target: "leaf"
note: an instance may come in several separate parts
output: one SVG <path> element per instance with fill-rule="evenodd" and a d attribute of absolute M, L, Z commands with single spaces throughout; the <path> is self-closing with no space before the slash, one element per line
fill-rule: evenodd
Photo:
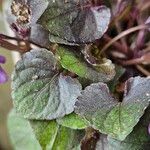
<path fill-rule="evenodd" d="M 32 121 L 30 122 L 37 139 L 41 145 L 43 149 L 50 150 L 58 150 L 56 149 L 65 150 L 70 150 L 77 147 L 80 143 L 80 141 L 83 136 L 83 132 L 78 130 L 72 130 L 72 129 L 61 126 L 60 126 L 54 121 Z"/>
<path fill-rule="evenodd" d="M 148 150 L 150 146 L 150 137 L 148 133 L 148 127 L 150 120 L 150 114 L 149 116 L 150 111 L 150 107 L 149 106 L 145 113 L 142 117 L 139 122 L 135 127 L 131 134 L 127 136 L 127 137 L 124 141 L 120 141 L 110 138 L 110 136 L 107 140 L 107 136 L 102 135 L 97 143 L 97 150 Z M 99 147 L 101 146 L 99 145 L 103 145 L 103 149 Z"/>
<path fill-rule="evenodd" d="M 75 112 L 83 117 L 88 120 L 93 127 L 97 129 L 101 132 L 105 134 L 107 134 L 111 137 L 120 140 L 124 140 L 129 133 L 133 130 L 133 128 L 138 122 L 141 117 L 144 113 L 144 110 L 148 107 L 150 99 L 150 78 L 135 77 L 130 79 L 126 82 L 126 87 L 123 100 L 120 102 L 113 98 L 109 92 L 108 88 L 106 84 L 100 82 L 95 84 L 91 84 L 90 86 L 86 87 L 81 96 L 78 97 L 78 101 L 76 103 Z"/>
<path fill-rule="evenodd" d="M 8 127 L 9 135 L 12 145 L 15 150 L 35 150 L 33 149 L 38 150 L 42 150 L 42 147 L 41 149 L 40 145 L 36 139 L 35 134 L 34 136 L 33 131 L 31 127 L 29 122 L 26 120 L 22 118 L 17 115 L 16 114 L 14 110 L 12 111 L 11 111 L 8 117 Z"/>
<path fill-rule="evenodd" d="M 66 45 L 75 46 L 79 46 L 79 44 L 77 44 L 69 42 L 66 40 L 54 35 L 50 34 L 49 37 L 49 41 L 53 43 L 57 43 Z"/>
<path fill-rule="evenodd" d="M 54 142 L 53 145 L 48 147 L 47 150 L 51 149 L 54 150 L 60 149 L 61 150 L 73 150 L 78 149 L 79 145 L 80 145 L 80 141 L 83 137 L 83 132 L 75 130 L 70 129 L 65 127 L 60 127 L 57 134 Z"/>
<path fill-rule="evenodd" d="M 110 80 L 114 77 L 115 73 L 114 65 L 110 62 L 109 61 L 109 65 L 107 65 L 107 61 L 105 64 L 101 64 L 99 67 L 95 68 L 91 66 L 90 66 L 82 59 L 79 58 L 82 56 L 78 55 L 69 49 L 65 47 L 59 46 L 57 49 L 57 55 L 58 59 L 60 62 L 63 68 L 64 68 L 76 74 L 81 77 L 91 80 L 94 82 L 100 82 L 98 81 L 106 82 Z"/>
<path fill-rule="evenodd" d="M 39 25 L 37 24 L 35 24 L 35 25 L 31 27 L 30 40 L 35 43 L 41 46 L 42 47 L 47 47 L 48 48 L 50 44 L 49 39 L 49 32 Z"/>
<path fill-rule="evenodd" d="M 27 3 L 28 7 L 29 6 L 31 13 L 30 25 L 31 29 L 30 34 L 30 40 L 37 44 L 38 44 L 43 47 L 49 47 L 49 32 L 42 27 L 41 25 L 35 23 L 37 22 L 37 21 L 44 12 L 47 7 L 49 2 L 47 1 L 49 0 L 27 0 L 27 2 L 24 0 L 23 0 L 24 2 L 22 3 Z"/>
<path fill-rule="evenodd" d="M 69 114 L 74 111 L 74 106 L 76 99 L 80 94 L 82 88 L 80 84 L 77 79 L 74 79 L 68 76 L 64 76 L 58 73 L 55 58 L 52 53 L 44 49 L 34 49 L 22 56 L 22 58 L 16 65 L 12 78 L 13 83 L 12 84 L 12 90 L 13 88 L 12 95 L 13 101 L 16 111 L 22 116 L 29 119 L 36 119 L 40 120 L 42 119 L 51 120 L 59 117 L 63 117 L 64 115 Z"/>
<path fill-rule="evenodd" d="M 74 129 L 83 129 L 87 127 L 88 126 L 88 122 L 76 114 L 74 113 L 67 115 L 62 118 L 59 118 L 56 120 L 58 124 L 59 124 L 66 127 Z"/>
<path fill-rule="evenodd" d="M 52 146 L 55 140 L 55 138 L 60 127 L 56 122 L 57 121 L 41 121 L 31 120 L 30 123 L 31 129 L 32 127 L 33 132 L 35 135 L 43 150 L 44 149 L 48 149 L 48 147 Z"/>
<path fill-rule="evenodd" d="M 81 1 L 73 0 L 67 2 L 58 0 L 52 1 L 54 0 L 49 0 L 49 5 L 38 21 L 38 23 L 42 25 L 45 29 L 49 30 L 52 35 L 56 37 L 58 36 L 60 38 L 65 40 L 70 43 L 80 44 L 92 42 L 102 37 L 102 36 L 106 31 L 107 30 L 110 19 L 111 16 L 110 11 L 106 6 L 102 6 L 92 7 L 93 6 L 88 3 L 88 0 Z"/>
<path fill-rule="evenodd" d="M 32 150 L 58 150 L 56 149 L 65 150 L 72 150 L 79 146 L 81 138 L 83 137 L 83 133 L 82 131 L 74 130 L 64 127 L 60 126 L 54 121 L 29 121 L 27 120 L 22 118 L 15 113 L 15 111 L 12 111 L 9 116 L 8 121 L 8 126 L 11 140 L 13 144 L 15 150 L 27 150 L 25 149 Z"/>
<path fill-rule="evenodd" d="M 37 21 L 41 16 L 44 12 L 48 6 L 49 2 L 49 0 L 27 0 L 27 5 L 30 7 L 31 11 L 31 16 L 32 14 L 31 19 L 31 23 L 34 24 L 37 22 Z"/>
<path fill-rule="evenodd" d="M 148 150 L 150 146 L 150 137 L 148 133 L 148 127 L 150 120 L 150 106 L 149 106 L 137 125 L 129 136 L 127 136 L 127 138 L 122 142 L 116 140 L 111 138 L 108 138 L 109 145 L 115 149 L 113 150 L 128 150 L 126 149 L 131 150 Z"/>

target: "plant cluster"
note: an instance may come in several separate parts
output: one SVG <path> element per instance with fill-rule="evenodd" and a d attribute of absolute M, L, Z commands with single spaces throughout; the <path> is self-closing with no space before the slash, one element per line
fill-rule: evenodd
<path fill-rule="evenodd" d="M 148 150 L 150 146 L 150 136 L 148 132 L 150 120 L 149 112 L 150 108 L 149 104 L 150 98 L 150 72 L 149 68 L 150 60 L 150 36 L 149 32 L 150 28 L 150 14 L 149 10 L 150 4 L 149 0 L 65 0 L 13 0 L 8 10 L 8 15 L 7 19 L 11 28 L 15 34 L 15 38 L 0 33 L 0 45 L 5 48 L 11 51 L 18 51 L 21 55 L 21 59 L 16 63 L 12 77 L 12 97 L 14 107 L 8 118 L 8 126 L 11 140 L 15 149 L 20 149 L 39 150 L 44 149 L 48 150 L 52 149 L 67 150 L 74 150 L 78 149 L 87 150 Z M 2 83 L 7 80 L 6 72 L 0 67 L 0 82 Z M 0 63 L 4 63 L 4 58 L 0 55 Z M 17 41 L 16 45 L 10 41 Z"/>

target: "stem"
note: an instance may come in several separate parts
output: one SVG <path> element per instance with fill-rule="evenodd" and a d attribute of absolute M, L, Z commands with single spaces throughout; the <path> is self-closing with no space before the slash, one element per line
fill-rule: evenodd
<path fill-rule="evenodd" d="M 96 144 L 99 139 L 100 135 L 98 131 L 93 129 L 94 128 L 89 127 L 85 129 L 86 132 L 84 137 L 81 142 L 81 149 L 84 150 L 91 149 L 95 149 L 96 148 Z"/>
<path fill-rule="evenodd" d="M 141 30 L 138 34 L 136 41 L 136 51 L 140 50 L 144 45 L 145 35 L 145 30 Z"/>
<path fill-rule="evenodd" d="M 144 4 L 140 9 L 142 11 L 144 11 L 150 7 L 150 2 L 148 2 Z"/>
<path fill-rule="evenodd" d="M 28 44 L 32 44 L 36 46 L 41 48 L 45 48 L 48 49 L 48 47 L 44 47 L 30 40 L 25 40 L 19 39 L 15 37 L 11 37 L 3 34 L 0 34 L 0 39 L 13 40 L 19 42 L 24 42 Z M 27 45 L 28 47 L 30 46 L 28 45 Z M 18 50 L 17 49 L 17 51 L 18 51 Z"/>
<path fill-rule="evenodd" d="M 121 38 L 129 34 L 138 30 L 145 29 L 149 28 L 149 26 L 144 24 L 145 25 L 140 25 L 129 29 L 125 31 L 124 31 L 114 38 L 107 44 L 104 46 L 100 52 L 100 56 L 103 52 L 104 54 L 104 50 L 105 51 L 114 43 Z"/>
<path fill-rule="evenodd" d="M 120 39 L 123 46 L 121 47 L 124 47 L 125 52 L 127 52 L 128 48 L 126 40 L 126 38 L 124 37 Z M 118 32 L 119 35 L 122 31 L 122 30 L 119 22 L 117 20 L 115 24 Z"/>
<path fill-rule="evenodd" d="M 8 50 L 13 51 L 20 51 L 19 48 L 19 46 L 11 43 L 5 40 L 1 39 L 0 40 L 0 47 L 2 47 Z"/>
<path fill-rule="evenodd" d="M 119 52 L 126 53 L 126 50 L 124 48 L 119 42 L 115 41 L 113 44 L 113 45 L 116 49 L 116 52 L 118 49 Z M 103 37 L 106 42 L 109 43 L 112 39 L 112 38 L 105 34 Z"/>
<path fill-rule="evenodd" d="M 145 52 L 145 53 L 150 51 L 150 45 L 148 45 L 145 49 L 141 50 L 144 52 Z"/>
<path fill-rule="evenodd" d="M 148 76 L 150 76 L 150 72 L 145 69 L 140 65 L 136 65 L 136 68 L 145 75 Z"/>
<path fill-rule="evenodd" d="M 123 61 L 122 64 L 126 66 L 127 65 L 141 64 L 144 60 L 141 58 L 134 58 L 136 59 L 126 60 L 128 61 Z"/>

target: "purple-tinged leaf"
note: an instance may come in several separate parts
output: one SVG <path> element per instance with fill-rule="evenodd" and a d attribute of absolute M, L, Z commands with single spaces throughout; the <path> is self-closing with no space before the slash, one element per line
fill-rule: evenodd
<path fill-rule="evenodd" d="M 30 119 L 46 120 L 50 120 L 65 116 L 67 114 L 71 114 L 74 110 L 74 106 L 77 98 L 80 94 L 82 87 L 78 80 L 69 76 L 65 76 L 59 73 L 57 66 L 57 61 L 54 56 L 51 52 L 45 49 L 34 49 L 24 54 L 21 59 L 16 65 L 12 78 L 12 96 L 15 109 L 16 107 L 16 112 L 20 114 L 24 117 Z"/>
<path fill-rule="evenodd" d="M 49 47 L 50 43 L 49 40 L 49 32 L 42 27 L 41 25 L 35 24 L 35 25 L 31 27 L 31 29 L 30 40 L 35 43 L 43 47 Z"/>
<path fill-rule="evenodd" d="M 48 8 L 45 11 L 38 21 L 42 26 L 48 30 L 49 30 L 50 34 L 52 34 L 54 39 L 54 36 L 64 40 L 70 43 L 80 44 L 92 42 L 102 37 L 102 36 L 106 31 L 107 30 L 110 19 L 111 16 L 110 11 L 106 6 L 102 6 L 92 7 L 91 5 L 87 5 L 88 0 L 82 1 L 80 1 L 80 5 L 77 4 L 77 1 L 73 1 L 73 0 L 67 3 L 63 1 L 58 0 L 52 1 L 54 0 L 50 0 Z M 60 43 L 62 42 L 61 40 Z"/>
<path fill-rule="evenodd" d="M 138 122 L 141 117 L 144 113 L 145 109 L 149 106 L 150 96 L 150 78 L 135 77 L 130 79 L 126 82 L 126 87 L 123 100 L 120 102 L 113 97 L 112 96 L 109 92 L 109 90 L 106 84 L 99 82 L 101 83 L 91 84 L 90 86 L 86 87 L 81 96 L 78 97 L 78 101 L 76 103 L 75 112 L 88 120 L 94 128 L 98 129 L 101 132 L 119 140 L 124 140 L 129 133 L 133 130 L 133 128 Z"/>

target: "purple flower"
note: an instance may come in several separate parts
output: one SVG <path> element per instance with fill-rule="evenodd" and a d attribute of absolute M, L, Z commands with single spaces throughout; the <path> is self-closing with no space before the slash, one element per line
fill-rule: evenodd
<path fill-rule="evenodd" d="M 0 84 L 3 83 L 5 83 L 8 79 L 8 78 L 6 73 L 0 65 Z M 4 64 L 6 60 L 5 57 L 4 57 L 0 55 L 0 64 Z"/>

